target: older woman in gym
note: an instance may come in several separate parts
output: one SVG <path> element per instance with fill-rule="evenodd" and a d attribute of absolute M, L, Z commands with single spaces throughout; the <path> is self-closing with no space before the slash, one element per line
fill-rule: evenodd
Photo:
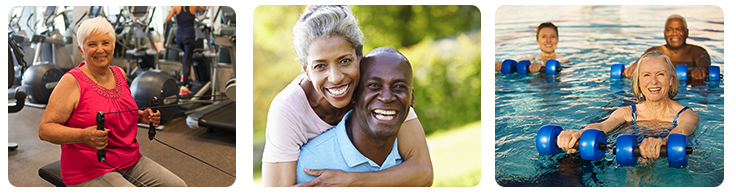
<path fill-rule="evenodd" d="M 639 147 L 642 157 L 642 163 L 644 163 L 650 158 L 659 158 L 660 146 L 666 145 L 669 134 L 679 133 L 689 135 L 696 129 L 699 123 L 699 115 L 694 111 L 688 107 L 683 106 L 672 99 L 676 96 L 679 85 L 675 67 L 667 56 L 661 52 L 657 51 L 651 51 L 642 55 L 633 74 L 633 79 L 632 88 L 636 97 L 637 103 L 629 107 L 622 107 L 615 110 L 608 119 L 600 123 L 591 124 L 580 131 L 569 130 L 561 132 L 556 141 L 559 147 L 569 153 L 573 153 L 576 151 L 573 147 L 575 142 L 579 139 L 583 130 L 593 128 L 607 132 L 625 122 L 635 123 L 638 121 L 649 121 L 648 125 L 658 126 L 670 126 L 668 127 L 648 127 L 652 129 L 666 128 L 670 130 L 667 137 L 661 138 L 649 137 L 643 140 Z"/>
<path fill-rule="evenodd" d="M 554 59 L 562 63 L 569 61 L 569 58 L 566 58 L 560 55 L 556 54 L 556 49 L 559 39 L 559 34 L 557 26 L 550 22 L 544 22 L 539 25 L 536 30 L 536 41 L 540 49 L 541 53 L 536 55 L 528 56 L 524 56 L 519 59 L 519 61 L 523 60 L 527 60 L 531 61 L 529 68 L 530 73 L 537 72 L 543 70 L 544 64 L 547 60 Z M 501 71 L 502 67 L 502 61 L 496 61 L 495 64 L 495 71 Z"/>
<path fill-rule="evenodd" d="M 299 75 L 274 98 L 269 109 L 266 130 L 266 141 L 262 161 L 262 179 L 261 186 L 290 186 L 296 184 L 296 162 L 299 156 L 301 146 L 338 123 L 346 113 L 353 108 L 353 94 L 359 83 L 359 63 L 363 55 L 362 46 L 362 33 L 349 6 L 307 6 L 293 28 L 294 36 L 293 41 L 303 73 Z M 318 177 L 313 180 L 296 186 L 428 186 L 432 184 L 433 172 L 423 129 L 412 108 L 398 135 L 398 148 L 404 162 L 394 167 L 376 172 L 347 172 L 340 170 L 320 170 L 320 168 L 311 168 L 305 173 Z"/>
<path fill-rule="evenodd" d="M 78 40 L 78 48 L 84 60 L 78 67 L 71 70 L 63 76 L 51 95 L 39 127 L 39 138 L 48 142 L 61 145 L 61 174 L 63 182 L 69 186 L 93 186 L 97 187 L 118 186 L 186 186 L 184 181 L 168 170 L 140 153 L 136 137 L 138 123 L 152 123 L 156 127 L 160 121 L 160 112 L 153 113 L 150 108 L 143 110 L 110 114 L 105 115 L 105 130 L 96 130 L 96 113 L 100 111 L 107 113 L 111 112 L 138 109 L 131 95 L 122 69 L 111 65 L 115 43 L 115 32 L 109 22 L 102 16 L 82 22 L 77 32 Z M 96 154 L 98 150 L 106 150 L 106 161 L 98 162 Z"/>

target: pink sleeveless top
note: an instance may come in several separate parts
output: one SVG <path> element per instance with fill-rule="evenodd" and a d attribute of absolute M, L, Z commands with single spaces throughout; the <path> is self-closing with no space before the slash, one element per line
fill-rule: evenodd
<path fill-rule="evenodd" d="M 105 113 L 119 111 L 137 109 L 137 105 L 132 97 L 123 73 L 115 66 L 110 66 L 116 80 L 114 89 L 108 89 L 94 82 L 80 69 L 86 63 L 82 62 L 78 67 L 71 70 L 67 74 L 72 74 L 77 81 L 80 89 L 80 97 L 76 108 L 72 113 L 65 126 L 76 128 L 85 128 L 96 125 L 96 115 L 100 110 Z M 106 114 L 104 127 L 110 130 L 108 134 L 108 143 L 106 149 L 106 162 L 122 170 L 128 169 L 136 163 L 141 156 L 136 138 L 137 130 L 137 111 L 120 113 Z M 75 185 L 96 178 L 115 169 L 102 162 L 98 162 L 96 155 L 96 150 L 85 143 L 61 145 L 61 176 L 66 185 Z"/>

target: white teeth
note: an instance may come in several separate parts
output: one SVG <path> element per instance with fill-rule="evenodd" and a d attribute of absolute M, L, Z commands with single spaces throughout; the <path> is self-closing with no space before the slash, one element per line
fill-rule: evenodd
<path fill-rule="evenodd" d="M 395 117 L 396 111 L 394 110 L 388 110 L 375 109 L 373 112 L 375 117 L 380 120 L 393 120 Z"/>
<path fill-rule="evenodd" d="M 347 90 L 349 86 L 350 85 L 345 85 L 343 88 L 335 89 L 328 88 L 328 90 L 332 95 L 336 95 L 338 96 L 344 94 Z"/>
<path fill-rule="evenodd" d="M 649 91 L 653 92 L 657 92 L 661 90 L 661 88 L 649 88 Z"/>
<path fill-rule="evenodd" d="M 374 113 L 378 114 L 389 115 L 393 115 L 397 112 L 393 110 L 384 110 L 380 109 L 376 109 L 375 108 Z"/>

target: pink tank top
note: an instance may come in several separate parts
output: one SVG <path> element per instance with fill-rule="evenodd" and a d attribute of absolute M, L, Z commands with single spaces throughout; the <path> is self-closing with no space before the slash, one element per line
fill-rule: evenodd
<path fill-rule="evenodd" d="M 86 64 L 82 62 L 78 67 L 69 71 L 77 81 L 80 89 L 80 97 L 76 108 L 72 113 L 65 126 L 76 128 L 85 128 L 96 125 L 96 115 L 100 110 L 105 113 L 119 111 L 137 109 L 137 105 L 132 97 L 123 73 L 115 66 L 110 66 L 116 81 L 114 89 L 108 89 L 92 81 L 80 68 Z M 106 149 L 106 159 L 108 163 L 122 170 L 128 169 L 136 163 L 141 156 L 136 138 L 137 130 L 137 111 L 120 113 L 106 114 L 104 127 L 110 130 L 108 134 L 108 143 Z M 66 185 L 75 185 L 93 179 L 104 174 L 116 170 L 103 162 L 98 162 L 96 155 L 96 150 L 85 143 L 61 145 L 61 176 Z"/>

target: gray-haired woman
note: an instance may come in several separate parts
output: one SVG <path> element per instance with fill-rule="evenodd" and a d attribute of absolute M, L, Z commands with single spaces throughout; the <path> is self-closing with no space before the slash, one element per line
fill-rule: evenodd
<path fill-rule="evenodd" d="M 105 130 L 96 130 L 96 113 L 100 111 L 107 113 L 128 110 L 135 110 L 137 107 L 130 93 L 123 70 L 118 67 L 110 65 L 114 51 L 115 39 L 114 29 L 104 17 L 99 17 L 81 22 L 77 33 L 80 52 L 85 60 L 78 67 L 71 70 L 61 78 L 51 95 L 39 127 L 39 138 L 48 142 L 61 145 L 61 175 L 65 185 L 74 186 L 186 186 L 185 182 L 168 170 L 140 153 L 136 137 L 138 123 L 153 123 L 156 127 L 160 122 L 160 112 L 154 113 L 149 109 L 106 115 Z M 106 150 L 106 161 L 100 163 L 95 156 L 98 150 Z"/>
<path fill-rule="evenodd" d="M 269 109 L 266 130 L 266 141 L 262 162 L 262 179 L 261 186 L 290 186 L 296 184 L 296 164 L 300 147 L 313 138 L 337 124 L 347 112 L 353 108 L 353 94 L 359 83 L 359 63 L 363 55 L 362 48 L 362 33 L 349 6 L 307 6 L 293 29 L 294 35 L 293 41 L 303 73 L 298 76 L 274 98 Z M 433 172 L 423 129 L 412 108 L 398 135 L 399 150 L 404 162 L 399 165 L 382 171 L 361 173 L 326 169 L 304 171 L 308 174 L 318 176 L 316 179 L 296 186 L 428 186 L 432 184 Z"/>
<path fill-rule="evenodd" d="M 638 103 L 628 107 L 622 107 L 614 111 L 607 120 L 600 123 L 591 124 L 581 130 L 593 128 L 607 132 L 625 122 L 630 122 L 635 123 L 639 121 L 662 122 L 668 123 L 651 123 L 653 124 L 666 125 L 670 131 L 668 134 L 678 133 L 682 134 L 689 135 L 696 129 L 699 123 L 699 115 L 694 111 L 688 107 L 683 106 L 672 99 L 676 96 L 679 85 L 675 67 L 667 56 L 661 52 L 657 51 L 650 51 L 641 56 L 633 76 L 632 88 Z M 642 157 L 642 163 L 646 162 L 650 158 L 659 158 L 660 146 L 665 145 L 669 136 L 662 138 L 649 137 L 643 140 L 639 147 Z M 560 133 L 556 141 L 559 147 L 569 153 L 573 153 L 576 151 L 573 147 L 575 142 L 581 137 L 582 131 L 567 130 Z M 654 129 L 663 127 L 648 127 Z M 672 122 L 670 127 L 668 122 Z"/>

